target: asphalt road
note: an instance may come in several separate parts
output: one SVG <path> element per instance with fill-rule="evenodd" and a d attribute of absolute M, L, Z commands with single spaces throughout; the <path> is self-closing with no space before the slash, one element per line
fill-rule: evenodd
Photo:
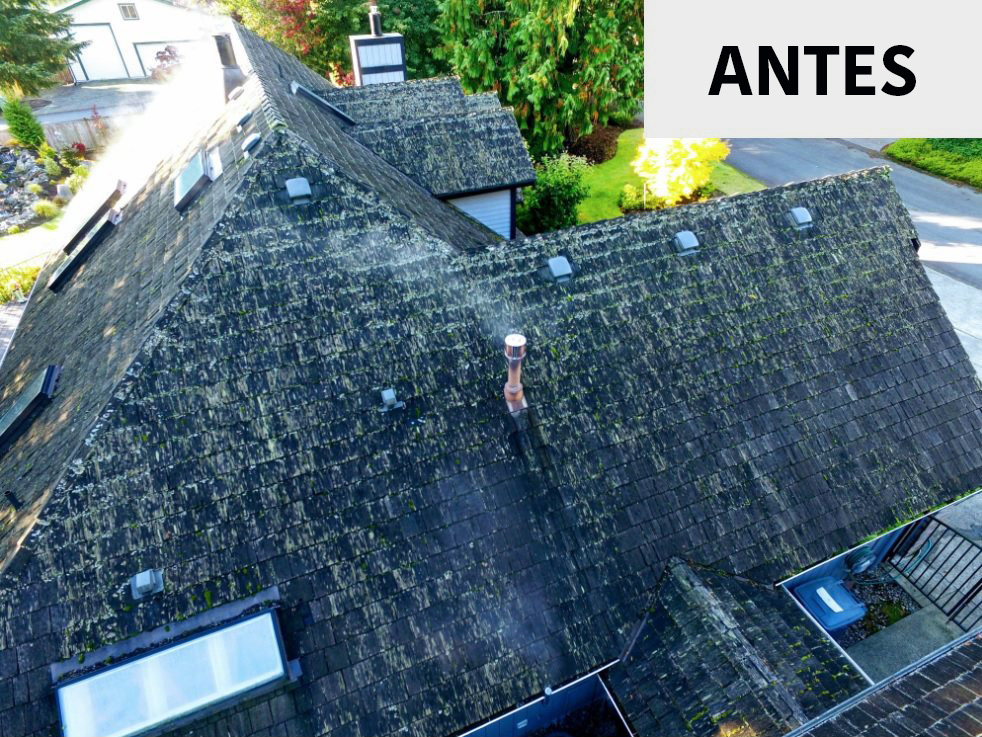
<path fill-rule="evenodd" d="M 922 244 L 920 255 L 924 265 L 982 291 L 982 193 L 966 186 L 959 186 L 886 160 L 874 151 L 886 140 L 872 139 L 849 141 L 838 139 L 732 139 L 728 163 L 771 186 L 821 177 L 889 163 L 893 169 L 893 180 L 917 227 Z"/>

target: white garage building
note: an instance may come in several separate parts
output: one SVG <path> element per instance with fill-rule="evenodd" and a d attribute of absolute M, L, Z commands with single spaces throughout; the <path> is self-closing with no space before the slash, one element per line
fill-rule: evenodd
<path fill-rule="evenodd" d="M 71 31 L 77 40 L 89 42 L 76 60 L 70 63 L 69 68 L 76 82 L 149 77 L 155 62 L 155 55 L 169 45 L 176 47 L 179 53 L 189 53 L 196 42 L 209 35 L 221 20 L 217 17 L 176 5 L 166 0 L 132 0 L 126 3 L 114 0 L 78 0 L 54 8 L 55 12 L 72 15 Z"/>

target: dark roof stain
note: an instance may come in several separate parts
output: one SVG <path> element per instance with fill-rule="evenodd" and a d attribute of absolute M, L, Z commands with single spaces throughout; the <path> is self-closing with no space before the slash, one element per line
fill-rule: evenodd
<path fill-rule="evenodd" d="M 18 538 L 38 518 L 0 585 L 0 723 L 10 736 L 57 729 L 47 665 L 277 585 L 287 648 L 305 670 L 299 685 L 227 710 L 194 728 L 199 734 L 439 734 L 457 731 L 618 657 L 650 604 L 666 565 L 673 555 L 765 584 L 972 487 L 982 479 L 980 386 L 909 242 L 915 231 L 883 168 L 500 244 L 344 131 L 344 123 L 288 91 L 291 79 L 314 85 L 313 73 L 245 31 L 237 31 L 251 73 L 245 94 L 228 107 L 233 122 L 249 107 L 264 137 L 249 159 L 241 159 L 241 134 L 221 122 L 227 172 L 178 221 L 170 198 L 175 162 L 140 193 L 131 213 L 58 295 L 34 295 L 0 374 L 7 393 L 49 361 L 63 365 L 63 389 L 0 462 L 0 483 L 24 489 L 33 516 L 16 518 Z M 530 337 L 525 379 L 531 423 L 518 432 L 500 397 L 504 374 L 501 337 L 516 328 Z M 151 565 L 165 569 L 166 595 L 132 606 L 125 593 L 128 576 Z M 301 172 L 322 194 L 305 206 L 286 203 L 281 182 Z M 564 286 L 546 283 L 538 272 L 558 252 L 572 260 L 577 276 Z M 672 250 L 672 235 L 683 228 L 699 234 L 699 253 L 683 257 Z M 799 233 L 784 217 L 797 204 L 809 207 L 817 225 Z M 394 387 L 407 407 L 396 413 L 378 412 L 383 387 Z M 765 654 L 750 616 L 743 635 Z M 806 715 L 819 708 L 789 684 Z M 747 608 L 740 591 L 727 606 Z"/>

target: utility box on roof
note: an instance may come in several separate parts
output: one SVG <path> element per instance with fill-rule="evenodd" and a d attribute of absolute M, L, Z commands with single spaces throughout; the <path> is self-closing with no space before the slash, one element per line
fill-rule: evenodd
<path fill-rule="evenodd" d="M 841 580 L 831 577 L 824 577 L 805 582 L 796 587 L 793 592 L 812 616 L 831 634 L 843 630 L 866 615 L 866 606 L 861 602 L 846 588 Z"/>

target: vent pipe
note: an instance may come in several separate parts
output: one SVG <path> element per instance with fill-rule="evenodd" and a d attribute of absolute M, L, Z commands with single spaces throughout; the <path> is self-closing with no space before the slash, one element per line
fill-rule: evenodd
<path fill-rule="evenodd" d="M 526 350 L 526 337 L 520 334 L 514 333 L 505 337 L 505 355 L 508 362 L 508 380 L 504 387 L 504 395 L 509 411 L 514 414 L 525 410 L 527 406 L 521 381 L 521 369 Z"/>
<path fill-rule="evenodd" d="M 373 37 L 381 37 L 383 36 L 381 15 L 376 5 L 372 4 L 370 8 L 369 16 L 371 33 Z"/>

